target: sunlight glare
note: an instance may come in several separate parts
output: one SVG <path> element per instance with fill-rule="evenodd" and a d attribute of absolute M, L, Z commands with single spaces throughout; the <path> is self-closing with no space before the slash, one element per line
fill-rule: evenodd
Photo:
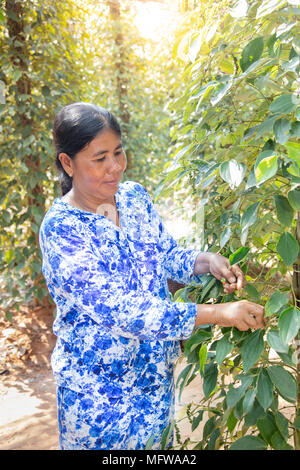
<path fill-rule="evenodd" d="M 158 2 L 153 2 L 148 2 L 137 5 L 137 13 L 134 21 L 142 37 L 146 39 L 158 42 L 164 38 L 169 36 L 174 30 L 176 26 L 176 19 L 177 13 L 176 9 L 168 8 L 168 6 Z"/>

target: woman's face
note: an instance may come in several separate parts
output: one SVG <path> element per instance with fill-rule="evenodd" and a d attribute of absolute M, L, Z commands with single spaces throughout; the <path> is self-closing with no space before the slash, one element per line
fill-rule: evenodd
<path fill-rule="evenodd" d="M 66 154 L 60 154 L 60 159 L 65 169 L 73 178 L 73 191 L 90 200 L 97 202 L 111 202 L 113 196 L 118 190 L 118 185 L 121 180 L 126 167 L 127 161 L 120 137 L 111 129 L 106 129 L 97 135 L 84 149 L 77 153 L 74 159 L 66 158 Z"/>

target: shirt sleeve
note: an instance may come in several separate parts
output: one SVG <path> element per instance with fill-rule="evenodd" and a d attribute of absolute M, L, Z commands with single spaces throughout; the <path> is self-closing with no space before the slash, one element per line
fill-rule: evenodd
<path fill-rule="evenodd" d="M 115 334 L 127 337 L 135 337 L 145 340 L 173 340 L 186 339 L 191 336 L 195 323 L 197 312 L 197 306 L 193 303 L 174 302 L 168 299 L 164 300 L 150 292 L 143 291 L 139 276 L 132 259 L 120 248 L 112 252 L 110 248 L 102 250 L 95 249 L 83 226 L 81 231 L 65 221 L 63 224 L 53 224 L 41 231 L 40 240 L 43 257 L 43 273 L 47 282 L 50 294 L 66 309 L 75 309 L 80 314 L 89 316 L 104 329 L 110 330 Z"/>
<path fill-rule="evenodd" d="M 188 249 L 178 244 L 178 243 L 169 233 L 164 226 L 161 218 L 154 206 L 154 205 L 150 196 L 146 189 L 138 183 L 136 183 L 137 192 L 141 193 L 146 201 L 148 213 L 150 214 L 151 225 L 157 229 L 153 231 L 158 234 L 158 241 L 165 254 L 165 262 L 164 267 L 166 271 L 167 278 L 168 278 L 183 284 L 189 284 L 193 281 L 197 284 L 202 284 L 201 275 L 195 275 L 193 273 L 195 262 L 200 250 Z"/>

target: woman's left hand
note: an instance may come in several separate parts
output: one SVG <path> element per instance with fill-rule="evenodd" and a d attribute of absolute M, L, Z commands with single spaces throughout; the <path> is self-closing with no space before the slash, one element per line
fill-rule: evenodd
<path fill-rule="evenodd" d="M 230 266 L 229 260 L 223 256 L 215 253 L 205 252 L 207 253 L 200 253 L 197 258 L 195 265 L 194 274 L 201 274 L 205 272 L 209 272 L 215 277 L 219 280 L 223 282 L 224 291 L 228 294 L 241 289 L 246 285 L 246 280 L 243 273 L 238 265 Z"/>
<path fill-rule="evenodd" d="M 210 273 L 219 280 L 222 281 L 225 277 L 225 281 L 223 282 L 224 288 L 225 293 L 232 293 L 233 291 L 242 289 L 246 284 L 246 280 L 243 273 L 237 264 L 230 266 L 229 260 L 221 255 L 216 254 L 212 254 L 209 265 L 210 267 Z"/>

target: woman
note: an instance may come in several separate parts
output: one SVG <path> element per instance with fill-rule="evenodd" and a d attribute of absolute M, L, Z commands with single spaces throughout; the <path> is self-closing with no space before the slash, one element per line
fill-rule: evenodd
<path fill-rule="evenodd" d="M 261 306 L 245 301 L 225 304 L 203 305 L 170 301 L 167 285 L 167 278 L 187 284 L 197 275 L 210 272 L 218 279 L 226 278 L 225 290 L 230 293 L 246 284 L 241 270 L 236 266 L 230 268 L 228 260 L 219 255 L 181 248 L 165 229 L 148 193 L 141 184 L 131 181 L 120 182 L 127 165 L 119 125 L 114 117 L 104 109 L 87 103 L 76 103 L 65 107 L 56 116 L 53 133 L 57 156 L 56 161 L 60 173 L 63 197 L 56 199 L 44 218 L 40 230 L 40 242 L 43 258 L 43 273 L 57 308 L 53 329 L 58 338 L 52 357 L 52 365 L 57 385 L 58 413 L 61 449 L 143 449 L 150 436 L 155 435 L 153 447 L 159 449 L 162 430 L 172 421 L 174 410 L 174 390 L 173 373 L 174 363 L 180 354 L 179 341 L 190 337 L 195 326 L 208 323 L 236 327 L 242 330 L 262 327 L 264 311 Z"/>

